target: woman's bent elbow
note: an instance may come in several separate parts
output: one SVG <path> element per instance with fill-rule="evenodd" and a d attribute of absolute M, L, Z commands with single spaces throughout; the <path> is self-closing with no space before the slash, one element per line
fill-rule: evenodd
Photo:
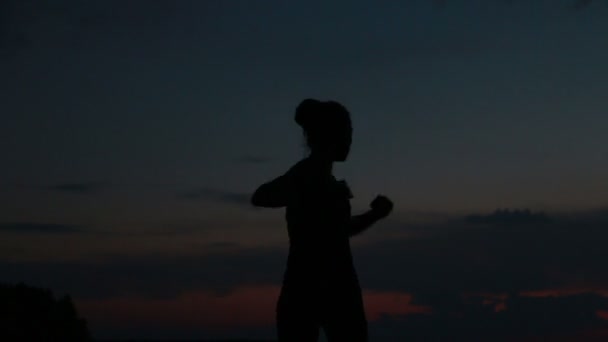
<path fill-rule="evenodd" d="M 251 197 L 250 200 L 251 205 L 258 207 L 264 207 L 263 202 L 260 195 L 259 194 L 257 190 Z"/>
<path fill-rule="evenodd" d="M 257 192 L 255 193 L 254 193 L 250 200 L 250 203 L 254 206 L 258 207 L 273 208 L 277 208 L 285 206 L 285 202 L 277 198 L 273 198 L 266 196 L 261 195 Z"/>

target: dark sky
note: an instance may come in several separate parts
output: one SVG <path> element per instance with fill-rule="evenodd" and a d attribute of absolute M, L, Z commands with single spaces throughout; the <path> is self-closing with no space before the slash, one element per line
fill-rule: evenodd
<path fill-rule="evenodd" d="M 572 334 L 608 332 L 608 275 L 605 271 L 608 216 L 608 123 L 606 89 L 608 62 L 608 2 L 567 0 L 339 1 L 28 1 L 0 1 L 0 155 L 0 270 L 5 282 L 25 281 L 72 294 L 98 337 L 161 336 L 273 336 L 273 307 L 283 268 L 287 240 L 282 212 L 249 208 L 248 197 L 257 185 L 281 173 L 306 154 L 301 133 L 293 119 L 295 106 L 306 97 L 338 100 L 350 110 L 354 125 L 354 146 L 348 162 L 335 168 L 336 177 L 347 179 L 354 193 L 353 208 L 363 211 L 376 193 L 386 193 L 397 205 L 393 216 L 353 242 L 374 336 L 391 340 L 389 334 L 414 338 L 428 326 L 442 326 L 448 333 L 458 325 L 465 341 L 476 333 L 491 336 L 501 327 L 515 336 L 566 334 L 550 327 L 570 327 Z M 480 221 L 462 219 L 469 214 L 488 215 L 497 208 L 526 208 L 547 213 L 551 220 L 531 221 L 490 217 Z M 520 321 L 542 316 L 537 312 L 587 312 L 592 316 L 582 323 L 573 316 L 550 317 L 554 325 L 538 322 L 538 330 L 524 331 Z M 472 333 L 467 323 L 488 319 L 488 331 Z M 482 296 L 482 305 L 462 299 L 470 295 Z M 462 311 L 459 320 L 445 318 Z"/>

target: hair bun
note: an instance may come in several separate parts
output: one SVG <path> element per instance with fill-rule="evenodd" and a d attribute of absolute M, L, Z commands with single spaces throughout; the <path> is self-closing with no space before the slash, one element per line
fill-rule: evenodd
<path fill-rule="evenodd" d="M 297 106 L 296 111 L 295 120 L 301 127 L 305 128 L 310 127 L 311 122 L 315 115 L 315 112 L 320 108 L 321 102 L 317 100 L 308 98 L 304 100 Z"/>

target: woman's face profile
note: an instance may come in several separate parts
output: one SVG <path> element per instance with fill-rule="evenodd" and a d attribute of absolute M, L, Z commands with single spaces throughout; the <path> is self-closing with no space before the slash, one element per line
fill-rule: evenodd
<path fill-rule="evenodd" d="M 341 162 L 346 160 L 349 154 L 352 142 L 352 127 L 350 123 L 346 125 L 336 133 L 336 138 L 334 148 L 335 146 L 334 153 L 334 160 Z"/>
<path fill-rule="evenodd" d="M 349 154 L 352 142 L 352 136 L 353 130 L 350 115 L 346 109 L 338 103 L 333 101 L 323 102 L 310 99 L 303 101 L 296 110 L 296 122 L 303 128 L 307 140 L 308 146 L 312 154 L 321 157 L 326 160 L 342 162 L 346 160 Z"/>

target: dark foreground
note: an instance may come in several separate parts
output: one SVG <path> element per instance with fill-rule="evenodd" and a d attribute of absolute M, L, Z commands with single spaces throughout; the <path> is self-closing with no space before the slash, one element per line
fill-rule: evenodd
<path fill-rule="evenodd" d="M 165 339 L 161 340 L 130 340 L 126 339 L 128 340 L 95 340 L 98 342 L 276 342 L 273 340 L 247 340 L 243 339 L 217 340 L 169 340 Z"/>

